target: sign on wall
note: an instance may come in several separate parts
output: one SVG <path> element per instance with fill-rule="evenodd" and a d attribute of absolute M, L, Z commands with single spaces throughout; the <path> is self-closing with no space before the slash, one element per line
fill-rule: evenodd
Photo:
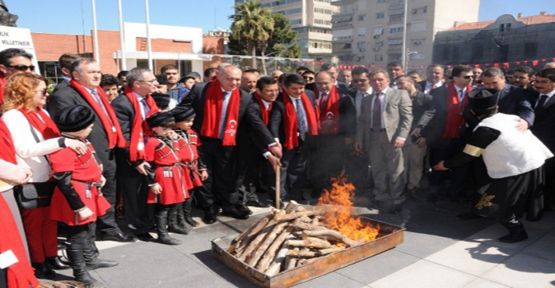
<path fill-rule="evenodd" d="M 33 55 L 33 65 L 36 67 L 35 70 L 36 73 L 40 73 L 39 68 L 30 30 L 26 28 L 22 28 L 5 26 L 0 26 L 0 51 L 5 49 L 12 48 L 20 48 Z"/>

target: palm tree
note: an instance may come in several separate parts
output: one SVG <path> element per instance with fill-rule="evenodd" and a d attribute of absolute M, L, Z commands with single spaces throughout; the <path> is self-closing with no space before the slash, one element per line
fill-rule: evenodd
<path fill-rule="evenodd" d="M 243 42 L 252 56 L 252 67 L 257 69 L 256 56 L 257 48 L 261 47 L 262 54 L 265 51 L 267 43 L 274 28 L 274 22 L 269 9 L 261 7 L 261 3 L 257 0 L 249 0 L 241 4 L 240 4 L 235 7 L 235 15 L 229 16 L 233 21 L 231 28 L 233 36 Z"/>

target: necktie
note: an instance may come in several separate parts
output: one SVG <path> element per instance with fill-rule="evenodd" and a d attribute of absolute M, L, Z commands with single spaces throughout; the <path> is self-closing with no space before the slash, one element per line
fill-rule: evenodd
<path fill-rule="evenodd" d="M 148 114 L 149 110 L 150 110 L 148 104 L 147 106 L 146 99 L 143 97 L 141 97 L 140 100 L 140 102 L 143 108 L 143 120 L 145 119 L 147 114 Z"/>
<path fill-rule="evenodd" d="M 459 97 L 460 103 L 462 103 L 464 99 L 465 95 L 464 89 L 460 89 L 459 92 Z"/>
<path fill-rule="evenodd" d="M 545 104 L 548 98 L 548 95 L 544 95 L 546 94 L 542 95 L 541 94 L 540 100 L 539 100 L 536 108 L 543 108 L 543 107 Z"/>
<path fill-rule="evenodd" d="M 381 93 L 376 93 L 375 96 L 372 117 L 372 129 L 378 132 L 381 128 L 381 102 L 380 97 Z"/>
<path fill-rule="evenodd" d="M 307 124 L 306 121 L 306 116 L 303 105 L 302 104 L 301 99 L 295 99 L 296 107 L 296 111 L 298 127 L 299 134 L 301 139 L 303 140 L 305 139 L 305 135 L 308 130 Z"/>
<path fill-rule="evenodd" d="M 106 116 L 108 115 L 106 108 L 101 100 L 101 99 L 96 90 L 95 88 L 94 90 L 90 90 L 90 93 L 93 97 L 97 103 L 103 110 Z"/>
<path fill-rule="evenodd" d="M 325 111 L 327 101 L 327 97 L 328 97 L 327 93 L 325 93 L 320 96 L 320 109 L 321 111 Z"/>

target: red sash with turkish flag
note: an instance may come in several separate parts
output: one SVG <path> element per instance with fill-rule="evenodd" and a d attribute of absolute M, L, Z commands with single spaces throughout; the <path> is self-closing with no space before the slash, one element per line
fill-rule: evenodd
<path fill-rule="evenodd" d="M 200 135 L 205 137 L 216 138 L 220 137 L 219 132 L 221 117 L 226 117 L 224 124 L 224 132 L 222 142 L 223 146 L 236 146 L 236 136 L 238 127 L 238 123 L 240 99 L 240 93 L 238 88 L 233 90 L 229 100 L 227 111 L 227 115 L 221 115 L 224 97 L 220 82 L 216 79 L 208 83 L 208 86 L 205 92 L 205 98 L 203 120 Z"/>
<path fill-rule="evenodd" d="M 448 93 L 447 101 L 448 101 L 446 122 L 444 130 L 442 136 L 443 139 L 454 139 L 459 138 L 460 134 L 460 129 L 464 123 L 463 113 L 465 108 L 468 103 L 468 95 L 471 88 L 469 84 L 466 88 L 465 96 L 461 104 L 457 90 L 453 84 L 449 84 L 447 87 Z"/>
<path fill-rule="evenodd" d="M 95 89 L 105 108 L 105 110 L 100 106 L 96 100 L 92 97 L 87 89 L 76 81 L 72 79 L 68 85 L 72 87 L 83 97 L 99 118 L 102 124 L 108 139 L 108 148 L 112 150 L 115 146 L 122 148 L 126 146 L 126 142 L 124 138 L 116 115 L 109 102 L 108 101 L 104 91 L 100 87 L 96 87 Z"/>
<path fill-rule="evenodd" d="M 291 150 L 298 146 L 298 131 L 296 111 L 293 103 L 287 93 L 283 91 L 283 100 L 285 108 L 285 116 L 284 120 L 285 138 L 284 147 Z M 316 113 L 307 95 L 304 92 L 300 97 L 303 105 L 308 124 L 308 133 L 313 136 L 318 135 L 318 125 Z"/>
<path fill-rule="evenodd" d="M 339 101 L 340 99 L 338 91 L 335 85 L 332 85 L 327 98 L 325 102 L 320 99 L 317 111 L 317 116 L 319 124 L 319 133 L 321 134 L 336 135 L 339 131 Z M 315 93 L 316 95 L 320 95 L 320 93 L 316 88 Z"/>
<path fill-rule="evenodd" d="M 145 145 L 144 140 L 144 136 L 150 136 L 151 132 L 150 128 L 146 122 L 142 118 L 140 105 L 136 95 L 130 88 L 125 88 L 125 95 L 129 100 L 133 107 L 135 113 L 131 129 L 131 134 L 129 146 L 130 160 L 135 161 L 144 159 L 144 151 Z M 151 115 L 159 111 L 157 106 L 155 102 L 151 96 L 147 95 L 145 98 L 149 110 L 146 115 L 145 119 Z"/>
<path fill-rule="evenodd" d="M 15 164 L 17 163 L 15 150 L 13 142 L 13 140 L 9 131 L 3 120 L 0 117 L 0 147 L 2 147 L 2 149 L 0 149 L 0 159 Z"/>
<path fill-rule="evenodd" d="M 45 140 L 53 138 L 60 137 L 60 132 L 58 128 L 54 122 L 50 117 L 43 108 L 38 107 L 34 110 L 30 110 L 26 108 L 20 108 L 19 110 L 26 118 L 33 127 L 40 132 Z"/>
<path fill-rule="evenodd" d="M 269 106 L 267 109 L 266 107 L 261 96 L 260 96 L 258 92 L 255 92 L 254 95 L 257 102 L 260 108 L 261 113 L 261 117 L 266 126 L 269 122 L 269 113 L 271 110 L 273 106 L 273 104 L 271 101 Z"/>

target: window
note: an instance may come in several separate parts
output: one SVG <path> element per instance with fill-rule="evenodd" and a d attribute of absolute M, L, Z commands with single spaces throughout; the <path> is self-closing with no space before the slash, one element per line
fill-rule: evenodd
<path fill-rule="evenodd" d="M 504 32 L 505 28 L 505 24 L 501 24 L 499 30 L 500 32 Z"/>
<path fill-rule="evenodd" d="M 365 21 L 367 19 L 367 15 L 365 14 L 361 14 L 363 15 L 358 15 L 357 18 L 358 21 Z"/>
<path fill-rule="evenodd" d="M 378 36 L 383 35 L 384 29 L 383 27 L 378 27 L 374 29 L 373 37 L 374 35 L 375 37 Z"/>
<path fill-rule="evenodd" d="M 402 26 L 398 26 L 396 27 L 391 27 L 389 28 L 389 32 L 390 34 L 394 34 L 403 32 L 403 28 Z"/>
<path fill-rule="evenodd" d="M 537 57 L 538 47 L 538 43 L 536 42 L 529 42 L 524 44 L 524 52 L 525 58 L 530 58 Z"/>
<path fill-rule="evenodd" d="M 383 55 L 381 54 L 375 54 L 374 56 L 374 60 L 377 62 L 379 62 L 383 61 Z"/>
<path fill-rule="evenodd" d="M 385 13 L 383 12 L 379 12 L 377 13 L 376 14 L 376 19 L 383 19 L 385 17 Z"/>

